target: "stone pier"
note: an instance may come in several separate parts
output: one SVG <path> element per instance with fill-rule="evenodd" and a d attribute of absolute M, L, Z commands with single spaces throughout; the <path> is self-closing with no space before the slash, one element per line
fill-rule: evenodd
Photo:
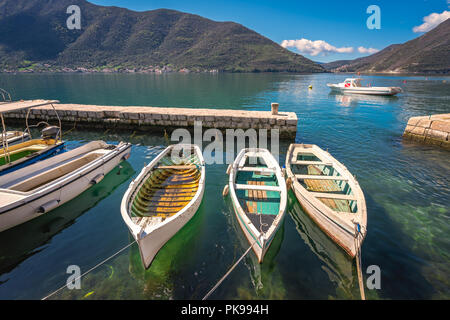
<path fill-rule="evenodd" d="M 410 118 L 404 132 L 403 137 L 407 139 L 427 144 L 434 145 L 450 150 L 450 114 L 440 114 L 436 115 L 414 117 Z"/>
<path fill-rule="evenodd" d="M 202 121 L 203 128 L 234 129 L 267 129 L 270 135 L 270 130 L 279 129 L 281 138 L 290 139 L 295 138 L 297 129 L 297 115 L 293 112 L 279 112 L 273 115 L 268 105 L 268 111 L 255 111 L 212 109 L 182 108 L 149 107 L 129 106 L 106 106 L 71 104 L 54 104 L 60 118 L 66 129 L 70 126 L 104 129 L 123 129 L 141 131 L 158 131 L 186 127 L 193 127 L 195 121 Z M 50 104 L 31 109 L 29 117 L 31 123 L 36 122 L 31 119 L 53 121 L 57 120 L 55 113 Z M 16 123 L 22 124 L 25 117 L 26 111 L 4 113 L 5 118 Z"/>

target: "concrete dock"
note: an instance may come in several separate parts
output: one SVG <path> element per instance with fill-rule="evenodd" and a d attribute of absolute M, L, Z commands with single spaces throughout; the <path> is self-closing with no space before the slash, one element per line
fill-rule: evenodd
<path fill-rule="evenodd" d="M 65 128 L 79 127 L 103 129 L 124 129 L 138 131 L 155 131 L 172 130 L 176 128 L 192 127 L 195 121 L 202 121 L 203 128 L 234 129 L 266 129 L 270 130 L 279 129 L 280 138 L 287 139 L 295 138 L 298 120 L 295 112 L 280 112 L 273 116 L 268 105 L 268 111 L 255 111 L 212 109 L 179 108 L 129 106 L 106 106 L 71 104 L 53 104 Z M 51 121 L 57 120 L 55 113 L 50 105 L 31 108 L 29 118 L 33 123 L 32 119 Z M 22 125 L 27 111 L 4 113 L 4 118 Z"/>
<path fill-rule="evenodd" d="M 405 129 L 403 136 L 406 139 L 418 142 L 438 146 L 450 150 L 450 114 L 437 114 L 439 115 L 434 115 L 414 117 L 410 118 Z"/>

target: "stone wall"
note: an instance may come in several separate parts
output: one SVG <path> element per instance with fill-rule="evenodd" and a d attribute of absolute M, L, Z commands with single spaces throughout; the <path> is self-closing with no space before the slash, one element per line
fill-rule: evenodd
<path fill-rule="evenodd" d="M 450 149 L 450 114 L 438 114 L 440 115 L 435 115 L 415 117 L 410 118 L 405 129 L 403 136 L 404 138 L 423 143 L 439 146 L 446 149 Z"/>
<path fill-rule="evenodd" d="M 282 112 L 273 116 L 270 111 L 253 111 L 210 109 L 181 108 L 105 106 L 68 104 L 54 104 L 62 121 L 66 125 L 104 129 L 105 128 L 129 129 L 141 131 L 148 131 L 166 129 L 170 130 L 181 127 L 192 127 L 195 121 L 202 121 L 203 128 L 233 129 L 247 129 L 251 128 L 258 129 L 280 129 L 280 138 L 295 138 L 298 120 L 295 112 Z M 55 113 L 51 106 L 47 105 L 31 109 L 29 119 L 54 121 L 56 118 Z M 4 113 L 5 117 L 16 122 L 22 122 L 26 114 L 22 112 Z"/>

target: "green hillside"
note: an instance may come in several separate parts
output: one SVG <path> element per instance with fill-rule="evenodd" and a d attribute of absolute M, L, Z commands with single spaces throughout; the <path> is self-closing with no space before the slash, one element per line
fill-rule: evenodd
<path fill-rule="evenodd" d="M 239 72 L 283 71 L 297 72 L 323 72 L 324 68 L 304 57 L 287 50 L 274 42 L 239 24 L 231 22 L 217 22 L 195 15 L 164 9 L 142 12 L 136 12 L 121 8 L 97 6 L 83 0 L 1 0 L 0 5 L 0 68 L 10 70 L 24 70 L 57 69 L 62 67 L 95 69 L 110 68 L 114 70 L 165 66 L 170 69 L 178 70 L 182 68 Z M 66 8 L 73 3 L 81 8 L 81 30 L 69 30 L 66 26 L 67 13 Z"/>

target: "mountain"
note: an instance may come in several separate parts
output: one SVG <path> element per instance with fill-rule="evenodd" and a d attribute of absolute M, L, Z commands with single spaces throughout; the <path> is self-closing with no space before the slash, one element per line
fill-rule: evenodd
<path fill-rule="evenodd" d="M 287 50 L 276 43 L 241 25 L 233 22 L 217 22 L 195 15 L 164 9 L 141 12 L 135 12 L 123 8 L 98 6 L 83 0 L 1 0 L 0 5 L 0 69 L 30 68 L 45 65 L 70 67 L 97 68 L 138 68 L 144 66 L 164 66 L 176 69 L 187 68 L 238 72 L 259 71 L 324 72 L 323 68 L 305 57 Z M 69 5 L 78 5 L 81 10 L 81 30 L 69 30 L 66 25 L 66 21 L 69 16 L 66 12 Z"/>
<path fill-rule="evenodd" d="M 448 19 L 433 29 L 419 37 L 403 44 L 396 44 L 389 46 L 381 51 L 369 56 L 349 61 L 344 60 L 332 62 L 321 66 L 330 71 L 341 72 L 362 72 L 385 73 L 393 72 L 398 73 L 450 73 L 450 19 Z"/>

